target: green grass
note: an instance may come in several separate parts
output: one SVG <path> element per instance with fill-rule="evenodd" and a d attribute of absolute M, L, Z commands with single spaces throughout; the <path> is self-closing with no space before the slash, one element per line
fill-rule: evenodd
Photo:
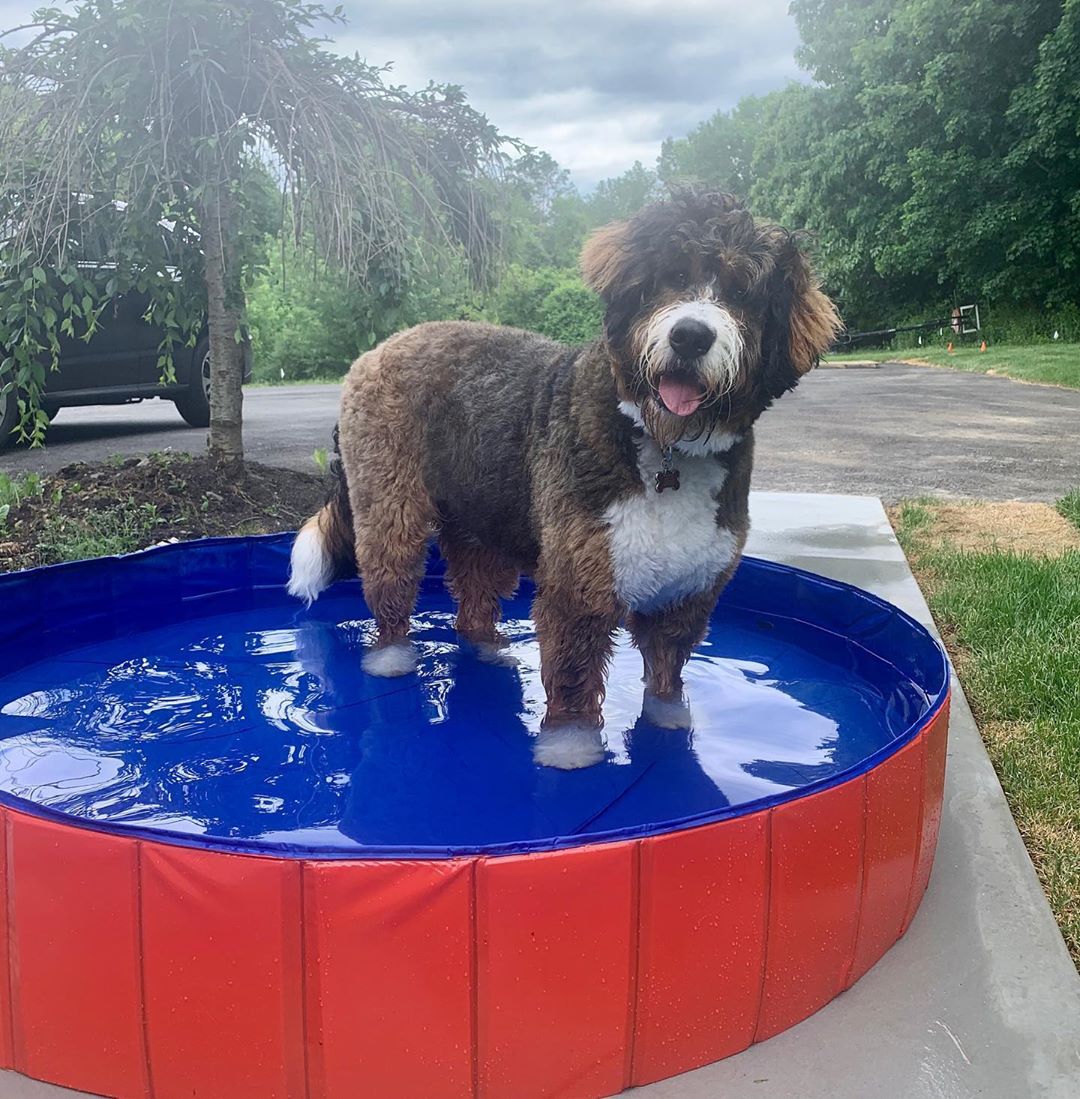
<path fill-rule="evenodd" d="M 333 385 L 340 385 L 344 380 L 348 370 L 344 370 L 341 374 L 307 378 L 288 379 L 252 379 L 244 383 L 244 389 L 259 388 L 273 388 Z"/>
<path fill-rule="evenodd" d="M 986 352 L 980 352 L 977 346 L 963 346 L 951 353 L 938 346 L 884 351 L 868 351 L 829 355 L 826 360 L 834 362 L 869 361 L 877 362 L 916 359 L 935 365 L 973 372 L 1000 374 L 1018 380 L 1080 389 L 1080 344 L 1059 342 L 1024 346 L 1001 345 L 989 347 Z"/>
<path fill-rule="evenodd" d="M 1080 528 L 1080 489 L 1076 489 L 1069 493 L 1059 501 L 1057 506 L 1060 513 L 1078 528 Z"/>
<path fill-rule="evenodd" d="M 933 505 L 909 502 L 898 510 L 897 532 L 948 645 L 1019 828 L 1024 837 L 1073 957 L 1080 962 L 1080 550 L 1051 559 L 1008 552 L 960 552 L 934 535 Z M 1060 504 L 1062 512 L 1075 518 L 1080 510 L 1079 490 Z"/>
<path fill-rule="evenodd" d="M 127 553 L 146 545 L 147 540 L 159 523 L 157 508 L 152 504 L 137 504 L 130 501 L 107 508 L 85 512 L 76 519 L 69 517 L 58 517 L 48 521 L 38 543 L 38 550 L 41 560 L 51 563 Z"/>

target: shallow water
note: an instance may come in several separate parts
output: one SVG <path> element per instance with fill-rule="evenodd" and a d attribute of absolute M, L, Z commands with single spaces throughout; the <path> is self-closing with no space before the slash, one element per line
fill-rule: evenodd
<path fill-rule="evenodd" d="M 928 696 L 895 667 L 833 633 L 786 618 L 721 605 L 686 674 L 693 727 L 688 731 L 662 730 L 643 717 L 640 658 L 620 633 L 605 706 L 605 759 L 595 767 L 566 773 L 535 765 L 532 756 L 543 699 L 526 593 L 505 605 L 513 667 L 490 665 L 459 645 L 452 628 L 452 607 L 438 580 L 426 582 L 413 630 L 421 655 L 418 675 L 388 681 L 363 674 L 359 656 L 374 630 L 356 584 L 339 585 L 307 612 L 278 591 L 263 592 L 253 607 L 250 590 L 216 594 L 196 616 L 70 649 L 0 677 L 0 792 L 59 812 L 121 828 L 161 830 L 301 853 L 358 854 L 402 847 L 457 851 L 506 845 L 521 849 L 615 832 L 626 834 L 754 806 L 842 774 L 902 736 L 927 711 Z"/>

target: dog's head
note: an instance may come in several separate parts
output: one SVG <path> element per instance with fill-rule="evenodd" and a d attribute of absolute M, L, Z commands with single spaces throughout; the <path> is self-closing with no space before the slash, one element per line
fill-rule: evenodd
<path fill-rule="evenodd" d="M 651 205 L 627 221 L 600 229 L 587 241 L 581 259 L 584 278 L 605 300 L 605 338 L 611 354 L 620 401 L 636 406 L 648 432 L 663 444 L 708 437 L 720 424 L 736 431 L 749 425 L 771 401 L 797 384 L 835 337 L 841 323 L 832 302 L 821 292 L 795 236 L 779 226 L 757 223 L 736 198 L 725 194 L 683 191 L 668 201 Z"/>

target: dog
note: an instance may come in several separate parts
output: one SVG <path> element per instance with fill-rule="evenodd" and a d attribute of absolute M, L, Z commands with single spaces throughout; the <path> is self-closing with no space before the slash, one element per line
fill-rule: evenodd
<path fill-rule="evenodd" d="M 335 579 L 358 570 L 377 628 L 377 643 L 363 655 L 363 668 L 377 677 L 409 674 L 416 662 L 407 634 L 430 539 L 435 534 L 446 563 L 446 583 L 457 604 L 456 632 L 487 655 L 498 655 L 500 598 L 511 596 L 523 572 L 535 578 L 534 614 L 547 709 L 536 745 L 537 762 L 570 770 L 602 759 L 602 706 L 614 632 L 623 623 L 643 658 L 646 712 L 659 724 L 685 728 L 690 716 L 682 692 L 682 671 L 742 553 L 748 530 L 754 423 L 764 410 L 812 368 L 840 330 L 837 310 L 818 284 L 796 234 L 759 221 L 733 196 L 688 189 L 592 234 L 580 255 L 583 278 L 605 304 L 602 337 L 575 349 L 525 331 L 473 322 L 430 322 L 396 334 L 355 361 L 344 383 L 336 445 L 340 455 L 338 489 L 324 508 L 303 525 L 292 548 L 289 592 L 309 603 Z"/>

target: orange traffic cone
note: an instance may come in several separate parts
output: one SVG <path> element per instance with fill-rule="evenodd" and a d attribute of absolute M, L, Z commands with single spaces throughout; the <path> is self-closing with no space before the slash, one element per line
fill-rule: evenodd
<path fill-rule="evenodd" d="M 979 349 L 981 353 L 987 351 L 987 345 L 985 340 L 982 341 Z"/>
<path fill-rule="evenodd" d="M 950 341 L 947 345 L 947 352 L 951 354 L 952 352 L 953 354 L 953 343 Z"/>

